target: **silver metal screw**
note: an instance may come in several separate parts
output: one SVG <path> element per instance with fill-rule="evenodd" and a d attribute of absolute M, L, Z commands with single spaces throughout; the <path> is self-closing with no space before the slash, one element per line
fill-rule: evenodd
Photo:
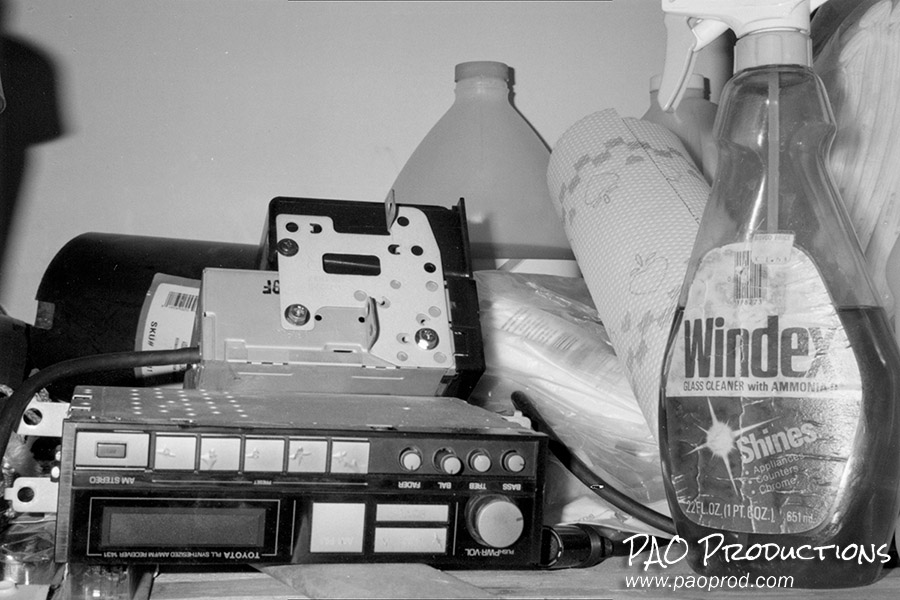
<path fill-rule="evenodd" d="M 416 332 L 415 337 L 416 344 L 421 348 L 427 350 L 435 349 L 439 342 L 439 336 L 435 330 L 428 328 L 422 328 Z"/>
<path fill-rule="evenodd" d="M 277 251 L 281 254 L 288 257 L 296 255 L 299 251 L 299 246 L 297 242 L 290 238 L 283 238 L 277 242 Z"/>
<path fill-rule="evenodd" d="M 304 306 L 300 304 L 292 304 L 287 307 L 285 311 L 285 317 L 288 322 L 296 326 L 301 326 L 305 324 L 309 321 L 310 315 L 309 310 Z"/>

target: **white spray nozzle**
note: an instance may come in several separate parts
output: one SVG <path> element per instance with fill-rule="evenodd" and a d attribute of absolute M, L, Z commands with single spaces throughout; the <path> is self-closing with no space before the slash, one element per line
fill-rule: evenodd
<path fill-rule="evenodd" d="M 675 110 L 683 94 L 685 84 L 692 72 L 697 52 L 714 40 L 728 29 L 732 29 L 738 38 L 757 32 L 771 30 L 809 32 L 810 13 L 828 0 L 661 0 L 668 34 L 665 65 L 659 91 L 659 103 L 663 110 Z"/>
<path fill-rule="evenodd" d="M 665 22 L 667 30 L 667 45 L 665 63 L 660 82 L 658 101 L 664 111 L 673 110 L 680 102 L 692 73 L 697 52 L 723 34 L 729 28 L 724 23 L 713 20 L 700 21 L 692 26 L 691 18 L 666 13 Z"/>

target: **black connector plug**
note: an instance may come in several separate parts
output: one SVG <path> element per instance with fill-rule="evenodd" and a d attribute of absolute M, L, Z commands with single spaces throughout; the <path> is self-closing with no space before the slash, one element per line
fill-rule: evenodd
<path fill-rule="evenodd" d="M 621 541 L 622 533 L 589 523 L 574 523 L 543 527 L 541 554 L 541 567 L 547 569 L 582 568 L 592 567 L 613 556 L 621 556 L 627 553 L 627 545 Z"/>

